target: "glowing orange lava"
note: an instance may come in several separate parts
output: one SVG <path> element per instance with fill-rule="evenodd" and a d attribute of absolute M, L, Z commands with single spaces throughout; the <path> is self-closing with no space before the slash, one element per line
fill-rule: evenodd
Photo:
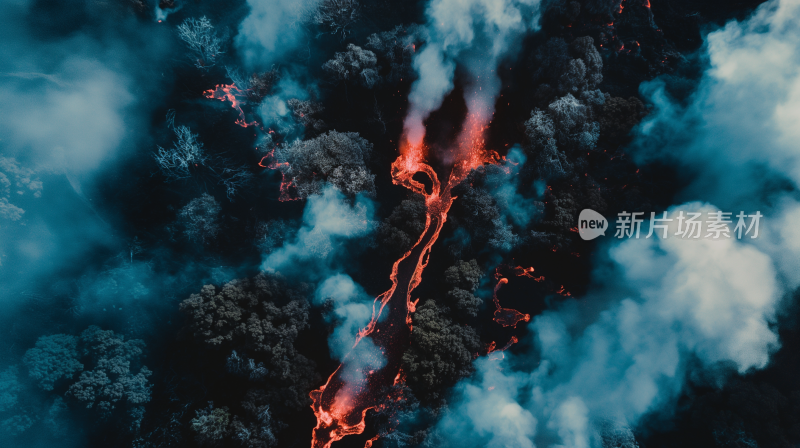
<path fill-rule="evenodd" d="M 282 202 L 299 200 L 300 199 L 295 192 L 296 186 L 294 183 L 294 180 L 287 181 L 285 173 L 281 173 L 282 177 L 280 188 L 280 194 L 278 200 Z"/>
<path fill-rule="evenodd" d="M 392 181 L 424 196 L 427 209 L 425 227 L 419 239 L 413 247 L 394 263 L 390 277 L 392 284 L 390 289 L 375 299 L 370 323 L 358 333 L 353 349 L 367 337 L 385 361 L 380 368 L 362 367 L 373 363 L 364 359 L 363 351 L 352 350 L 344 359 L 339 367 L 319 389 L 311 392 L 312 407 L 318 421 L 312 435 L 312 448 L 328 448 L 334 442 L 348 435 L 362 433 L 365 428 L 365 416 L 368 410 L 385 410 L 388 390 L 394 390 L 402 378 L 400 374 L 401 356 L 408 346 L 412 329 L 410 313 L 415 310 L 417 301 L 411 301 L 411 294 L 421 281 L 421 275 L 428 262 L 431 249 L 438 237 L 454 199 L 450 190 L 463 180 L 471 170 L 493 160 L 483 148 L 483 121 L 478 116 L 468 119 L 460 144 L 453 152 L 453 162 L 447 183 L 442 187 L 436 173 L 426 162 L 426 148 L 421 145 L 405 145 L 401 147 L 401 154 L 391 166 Z M 425 173 L 431 181 L 430 191 L 412 177 L 419 172 Z M 367 442 L 367 448 L 373 444 L 374 438 Z"/>
<path fill-rule="evenodd" d="M 245 127 L 256 125 L 257 121 L 249 122 L 251 123 L 246 122 L 245 115 L 241 107 L 245 102 L 243 98 L 246 96 L 246 90 L 241 90 L 234 84 L 228 85 L 216 85 L 214 90 L 204 90 L 204 97 L 212 99 L 218 99 L 222 101 L 230 101 L 233 108 L 237 110 L 240 118 L 236 120 L 236 124 Z"/>
<path fill-rule="evenodd" d="M 487 354 L 489 359 L 493 361 L 503 359 L 504 357 L 504 352 L 508 349 L 514 344 L 518 342 L 518 338 L 516 336 L 512 336 L 508 343 L 501 349 L 495 349 L 496 345 L 493 341 L 490 346 Z"/>
<path fill-rule="evenodd" d="M 544 281 L 544 276 L 540 276 L 536 277 L 533 275 L 534 269 L 533 267 L 524 268 L 521 266 L 517 266 L 515 267 L 511 267 L 511 274 L 518 276 L 522 276 L 533 279 L 538 282 Z"/>
<path fill-rule="evenodd" d="M 494 314 L 494 321 L 505 327 L 509 326 L 514 327 L 521 321 L 529 322 L 531 317 L 529 314 L 525 314 L 513 309 L 501 307 L 497 295 L 497 293 L 501 286 L 508 283 L 508 278 L 500 278 L 494 289 L 494 302 L 497 308 Z"/>
<path fill-rule="evenodd" d="M 294 183 L 294 179 L 287 180 L 286 174 L 281 170 L 282 179 L 280 187 L 280 193 L 279 200 L 280 202 L 299 200 L 300 198 L 296 193 L 296 186 Z M 274 148 L 258 162 L 258 165 L 262 167 L 274 170 L 278 170 L 283 167 L 288 167 L 290 163 L 286 162 L 280 163 L 276 161 L 269 162 L 269 160 L 274 158 L 274 154 L 275 148 Z"/>

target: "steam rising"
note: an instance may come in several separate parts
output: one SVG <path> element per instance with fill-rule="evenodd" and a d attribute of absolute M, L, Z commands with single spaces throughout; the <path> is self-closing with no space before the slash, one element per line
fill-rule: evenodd
<path fill-rule="evenodd" d="M 675 235 L 675 221 L 667 239 L 601 239 L 590 291 L 578 299 L 563 299 L 530 322 L 530 338 L 500 358 L 477 357 L 474 376 L 457 384 L 425 445 L 448 447 L 610 447 L 609 430 L 635 448 L 634 431 L 649 413 L 671 414 L 689 376 L 706 378 L 712 387 L 767 366 L 780 344 L 775 323 L 782 303 L 800 283 L 800 151 L 800 28 L 800 0 L 770 0 L 743 22 L 732 22 L 707 36 L 708 67 L 694 94 L 674 99 L 670 78 L 642 84 L 642 93 L 654 107 L 625 152 L 639 160 L 672 163 L 694 180 L 666 212 L 715 211 L 764 213 L 759 239 L 684 240 Z M 27 0 L 0 3 L 0 92 L 0 250 L 0 306 L 11 322 L 4 334 L 6 349 L 0 370 L 0 411 L 5 412 L 23 401 L 45 401 L 19 393 L 25 369 L 13 356 L 42 325 L 56 333 L 84 319 L 123 326 L 125 333 L 175 335 L 178 326 L 163 309 L 156 323 L 147 307 L 174 309 L 175 297 L 191 285 L 223 281 L 248 266 L 211 268 L 209 264 L 238 263 L 242 245 L 252 244 L 243 215 L 260 220 L 262 209 L 234 206 L 219 208 L 222 250 L 167 240 L 173 226 L 140 204 L 109 205 L 113 200 L 147 196 L 149 189 L 126 195 L 124 182 L 111 183 L 108 173 L 136 154 L 129 172 L 145 178 L 129 187 L 151 186 L 139 148 L 154 146 L 147 131 L 165 97 L 189 109 L 196 79 L 174 89 L 167 74 L 183 72 L 165 48 L 179 44 L 175 24 L 152 24 L 153 5 L 118 21 L 107 19 L 107 2 L 94 2 L 76 14 L 79 24 L 41 33 L 27 29 L 35 17 L 61 10 Z M 402 346 L 386 350 L 377 332 L 354 343 L 373 315 L 373 297 L 344 272 L 349 262 L 359 265 L 355 247 L 372 229 L 374 203 L 354 190 L 346 196 L 329 185 L 308 196 L 300 229 L 286 233 L 286 244 L 264 255 L 259 268 L 287 274 L 289 283 L 317 282 L 313 298 L 332 330 L 327 342 L 332 357 L 342 361 L 342 386 L 336 412 L 354 408 L 369 375 L 387 365 L 397 370 Z M 403 128 L 408 144 L 419 145 L 425 137 L 425 121 L 457 84 L 464 86 L 471 138 L 453 185 L 484 162 L 480 140 L 502 86 L 497 70 L 519 47 L 523 36 L 539 29 L 540 0 L 431 0 L 426 9 L 425 44 L 412 60 L 416 75 Z M 250 12 L 239 25 L 234 50 L 219 58 L 257 72 L 299 56 L 307 63 L 336 48 L 324 37 L 315 42 L 304 27 L 321 0 L 246 0 Z M 358 110 L 361 98 L 350 89 L 347 107 L 331 107 L 333 88 L 285 73 L 258 105 L 247 105 L 263 125 L 289 143 L 304 136 L 306 122 L 298 122 L 289 99 L 329 101 L 330 122 L 371 132 L 358 115 L 338 117 L 343 110 Z M 487 167 L 484 197 L 499 208 L 495 227 L 517 240 L 516 228 L 528 229 L 537 204 L 519 193 L 526 155 L 512 146 L 505 165 Z M 178 401 L 161 396 L 144 422 L 178 436 L 195 428 L 164 425 L 167 417 L 186 426 L 198 404 L 193 392 L 180 396 L 181 416 L 167 412 Z M 426 194 L 429 218 L 443 210 L 421 236 L 434 244 L 452 198 L 443 180 L 442 196 Z M 268 445 L 277 443 L 268 419 L 282 411 L 264 401 L 251 408 Z M 208 125 L 208 139 L 239 148 L 260 132 L 255 127 L 231 138 Z M 157 20 L 173 19 L 210 5 L 163 2 L 176 8 L 155 8 Z M 244 430 L 220 436 L 219 445 L 252 439 L 239 414 L 227 415 Z M 422 164 L 421 151 L 401 166 L 406 187 Z M 265 332 L 293 342 L 303 327 L 288 324 Z M 83 438 L 94 434 L 75 425 L 61 443 L 87 446 Z M 171 198 L 186 192 L 158 189 L 166 194 L 151 211 L 163 215 Z M 128 232 L 148 232 L 146 253 L 136 239 L 122 243 Z M 217 415 L 241 411 L 227 393 L 227 408 L 217 401 Z M 413 311 L 417 299 L 401 288 L 396 295 Z M 98 180 L 107 181 L 110 194 L 90 195 Z M 251 319 L 247 332 L 279 321 Z M 359 46 L 375 22 L 352 34 Z M 269 382 L 246 387 L 284 393 Z M 301 299 L 295 312 L 308 322 L 308 309 Z M 585 139 L 587 148 L 597 143 L 597 122 L 592 122 L 596 132 Z M 400 279 L 414 286 L 421 269 Z M 128 219 L 138 214 L 130 227 L 106 224 Z M 369 87 L 395 92 L 386 80 Z M 151 356 L 170 356 L 168 342 Z M 270 356 L 277 359 L 287 344 L 279 342 Z M 427 265 L 429 245 L 418 260 L 416 267 Z M 209 82 L 220 74 L 208 69 L 201 79 Z M 311 172 L 321 186 L 328 173 Z M 570 93 L 567 106 L 584 107 Z M 12 190 L 6 176 L 28 190 Z M 298 374 L 290 388 L 306 388 Z M 58 321 L 48 309 L 65 311 Z M 284 220 L 269 221 L 281 230 Z M 387 325 L 388 306 L 380 320 Z M 52 409 L 63 406 L 59 395 Z M 374 401 L 385 400 L 381 389 Z"/>
<path fill-rule="evenodd" d="M 108 159 L 120 144 L 125 132 L 122 111 L 133 102 L 133 95 L 129 93 L 125 77 L 108 69 L 95 61 L 83 58 L 71 58 L 62 65 L 58 79 L 63 85 L 53 82 L 42 82 L 38 99 L 31 99 L 31 93 L 21 86 L 25 82 L 16 77 L 11 83 L 5 82 L 2 94 L 8 105 L 28 103 L 29 107 L 26 114 L 21 114 L 14 110 L 1 111 L 0 121 L 16 147 L 33 149 L 53 170 L 62 167 L 73 173 L 86 173 L 97 169 L 101 162 Z"/>
<path fill-rule="evenodd" d="M 707 50 L 710 64 L 699 87 L 685 108 L 671 98 L 668 82 L 657 80 L 642 86 L 642 91 L 655 104 L 657 113 L 642 125 L 634 154 L 641 160 L 659 159 L 671 161 L 699 175 L 684 197 L 707 200 L 727 211 L 760 210 L 768 216 L 764 219 L 765 233 L 755 243 L 773 258 L 787 286 L 792 288 L 800 284 L 795 261 L 800 250 L 791 240 L 796 232 L 794 222 L 800 206 L 794 194 L 787 194 L 780 183 L 787 182 L 795 189 L 800 185 L 800 160 L 797 149 L 797 119 L 800 115 L 800 73 L 800 32 L 791 24 L 800 18 L 800 6 L 796 1 L 773 1 L 763 4 L 746 22 L 729 22 L 724 28 L 709 34 Z"/>
<path fill-rule="evenodd" d="M 361 286 L 357 284 L 348 276 L 344 274 L 337 274 L 330 277 L 320 284 L 315 294 L 316 304 L 324 304 L 326 300 L 331 300 L 333 304 L 333 317 L 338 323 L 333 333 L 329 339 L 329 345 L 332 355 L 340 361 L 352 348 L 355 342 L 358 331 L 367 325 L 371 317 L 372 311 L 371 306 L 373 298 L 367 295 Z"/>
<path fill-rule="evenodd" d="M 295 98 L 301 100 L 307 100 L 309 95 L 308 90 L 304 89 L 297 81 L 287 75 L 280 78 L 278 83 L 274 89 L 275 93 L 264 98 L 261 103 L 258 109 L 262 122 L 264 126 L 274 130 L 285 136 L 286 141 L 290 142 L 303 136 L 304 130 L 303 126 L 295 120 L 288 105 L 288 101 Z"/>
<path fill-rule="evenodd" d="M 487 417 L 497 400 L 505 400 L 510 407 L 521 406 L 540 422 L 534 439 L 538 446 L 588 447 L 600 442 L 599 426 L 608 418 L 633 427 L 646 412 L 669 409 L 681 391 L 684 379 L 696 360 L 711 371 L 729 363 L 741 373 L 766 366 L 770 355 L 778 346 L 777 336 L 771 327 L 780 293 L 775 268 L 768 256 L 751 246 L 732 240 L 687 240 L 676 237 L 664 239 L 631 239 L 609 249 L 610 265 L 598 271 L 596 280 L 604 288 L 578 300 L 571 300 L 536 317 L 531 324 L 539 366 L 530 373 L 507 371 L 513 364 L 503 365 L 487 360 L 478 363 L 479 377 L 459 387 L 464 399 L 438 427 L 446 440 L 451 438 L 453 424 L 467 429 Z M 507 425 L 486 433 L 465 434 L 463 439 L 525 438 L 534 434 L 525 425 Z M 713 211 L 712 207 L 697 202 L 674 207 L 686 211 Z M 598 313 L 585 303 L 606 303 Z M 479 383 L 483 389 L 494 386 L 491 392 L 474 392 Z M 481 446 L 481 441 L 466 446 Z"/>
<path fill-rule="evenodd" d="M 636 153 L 642 161 L 654 158 L 671 160 L 696 172 L 703 169 L 689 195 L 712 200 L 721 207 L 729 205 L 739 207 L 761 188 L 766 177 L 762 166 L 791 180 L 795 186 L 800 185 L 800 158 L 797 151 L 798 121 L 800 117 L 800 78 L 798 74 L 800 50 L 800 34 L 793 24 L 800 16 L 800 5 L 795 1 L 773 1 L 763 4 L 746 22 L 729 22 L 724 28 L 707 35 L 707 49 L 710 66 L 686 108 L 672 100 L 667 80 L 658 80 L 642 85 L 642 91 L 656 107 L 657 112 L 642 127 Z"/>
<path fill-rule="evenodd" d="M 695 184 L 683 194 L 684 199 L 713 202 L 687 202 L 669 209 L 670 216 L 682 211 L 767 211 L 759 239 L 686 240 L 676 236 L 674 227 L 667 239 L 630 239 L 607 248 L 608 261 L 595 271 L 595 289 L 580 300 L 569 300 L 535 318 L 530 327 L 534 335 L 536 367 L 533 371 L 514 371 L 515 362 L 479 360 L 477 376 L 457 387 L 457 403 L 435 430 L 448 446 L 504 446 L 512 439 L 517 446 L 587 447 L 604 445 L 604 425 L 635 427 L 647 412 L 670 413 L 688 375 L 701 370 L 719 386 L 733 370 L 741 374 L 766 367 L 780 342 L 773 326 L 780 299 L 798 285 L 797 264 L 796 223 L 800 210 L 796 201 L 764 180 L 777 174 L 800 186 L 796 142 L 798 107 L 800 32 L 793 25 L 800 17 L 800 3 L 776 0 L 761 6 L 752 17 L 741 23 L 733 22 L 708 36 L 709 69 L 685 108 L 670 99 L 668 82 L 659 79 L 641 87 L 658 109 L 640 128 L 634 152 L 641 159 L 667 159 L 696 174 Z M 487 423 L 505 409 L 517 417 L 505 425 Z"/>
<path fill-rule="evenodd" d="M 426 9 L 430 39 L 415 58 L 413 64 L 418 76 L 409 95 L 410 108 L 404 124 L 404 130 L 410 144 L 419 146 L 425 134 L 423 122 L 432 112 L 440 107 L 444 98 L 452 89 L 456 63 L 461 64 L 469 74 L 466 98 L 470 114 L 478 114 L 481 122 L 487 122 L 494 110 L 493 102 L 500 90 L 500 81 L 496 74 L 497 65 L 501 58 L 512 55 L 509 50 L 514 50 L 525 33 L 539 28 L 539 0 L 507 0 L 497 1 L 475 0 L 433 0 Z"/>
<path fill-rule="evenodd" d="M 348 239 L 366 235 L 371 228 L 372 204 L 370 200 L 359 195 L 353 205 L 348 204 L 343 195 L 333 187 L 327 187 L 322 194 L 309 197 L 303 216 L 303 224 L 294 240 L 266 256 L 261 267 L 266 270 L 290 271 L 294 268 L 293 263 L 301 263 L 310 262 L 319 268 L 327 266 L 331 256 L 335 254 L 341 242 Z"/>
<path fill-rule="evenodd" d="M 251 7 L 251 12 L 240 25 L 236 41 L 238 47 L 243 54 L 243 58 L 248 67 L 265 68 L 287 53 L 296 49 L 303 37 L 303 31 L 300 27 L 311 11 L 319 4 L 320 0 L 305 0 L 293 1 L 271 0 L 248 0 L 247 4 Z"/>
<path fill-rule="evenodd" d="M 49 275 L 68 261 L 100 246 L 109 247 L 115 242 L 83 192 L 97 177 L 130 151 L 146 133 L 135 134 L 129 131 L 142 124 L 142 118 L 156 102 L 142 103 L 134 93 L 134 85 L 140 84 L 138 94 L 146 98 L 150 91 L 146 83 L 139 83 L 150 64 L 157 64 L 164 54 L 163 34 L 147 30 L 151 45 L 139 45 L 143 38 L 130 22 L 122 21 L 111 30 L 105 28 L 92 15 L 82 16 L 80 27 L 69 34 L 55 26 L 46 33 L 34 32 L 27 26 L 33 16 L 46 21 L 52 12 L 44 12 L 32 2 L 3 2 L 0 6 L 0 35 L 4 43 L 0 53 L 0 94 L 4 99 L 0 105 L 0 153 L 15 160 L 23 168 L 35 171 L 42 181 L 42 198 L 35 203 L 22 206 L 26 212 L 20 226 L 5 229 L 5 236 L 0 243 L 4 266 L 15 266 L 15 270 L 4 269 L 0 274 L 6 290 L 1 295 L 4 306 L 14 303 L 13 293 L 40 275 Z M 64 216 L 69 216 L 70 226 L 64 225 Z M 79 11 L 81 5 L 69 5 Z"/>

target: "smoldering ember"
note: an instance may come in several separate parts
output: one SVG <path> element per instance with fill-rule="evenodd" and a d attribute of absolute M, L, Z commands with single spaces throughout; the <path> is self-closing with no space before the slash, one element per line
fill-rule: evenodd
<path fill-rule="evenodd" d="M 0 6 L 0 448 L 173 447 L 452 448 L 787 448 L 800 446 L 800 125 L 800 0 L 229 0 L 8 0 Z"/>

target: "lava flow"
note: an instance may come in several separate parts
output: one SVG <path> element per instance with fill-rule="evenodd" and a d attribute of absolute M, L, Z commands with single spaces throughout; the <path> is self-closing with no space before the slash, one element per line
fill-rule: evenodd
<path fill-rule="evenodd" d="M 296 186 L 294 182 L 294 178 L 287 180 L 286 174 L 282 168 L 290 167 L 288 162 L 278 162 L 274 160 L 274 155 L 275 147 L 266 155 L 258 162 L 259 166 L 273 170 L 280 170 L 282 177 L 280 188 L 280 195 L 278 200 L 282 202 L 298 200 L 301 198 L 296 193 Z M 273 160 L 270 162 L 267 160 Z M 266 161 L 267 165 L 264 164 Z"/>
<path fill-rule="evenodd" d="M 532 267 L 524 268 L 521 266 L 512 266 L 507 268 L 510 274 L 516 276 L 523 276 L 534 280 L 540 282 L 544 280 L 544 276 L 533 276 L 534 268 Z M 500 268 L 498 268 L 495 274 L 495 278 L 498 279 L 502 278 L 502 274 L 500 272 Z"/>
<path fill-rule="evenodd" d="M 494 292 L 494 302 L 497 308 L 494 314 L 494 321 L 505 327 L 509 326 L 514 327 L 521 321 L 529 322 L 532 317 L 528 314 L 524 314 L 516 310 L 508 308 L 501 308 L 497 294 L 497 293 L 501 286 L 509 282 L 507 278 L 501 278 L 495 287 Z"/>
<path fill-rule="evenodd" d="M 401 356 L 409 344 L 412 327 L 409 313 L 414 311 L 417 302 L 411 300 L 411 293 L 420 282 L 422 273 L 427 264 L 431 248 L 438 237 L 453 201 L 451 189 L 463 180 L 472 169 L 493 160 L 483 149 L 482 135 L 484 128 L 476 118 L 467 125 L 461 144 L 457 149 L 448 182 L 442 187 L 434 170 L 424 161 L 425 150 L 422 145 L 407 145 L 392 165 L 393 182 L 425 196 L 427 211 L 424 231 L 414 246 L 394 263 L 390 277 L 392 284 L 390 289 L 374 300 L 371 322 L 359 332 L 352 350 L 320 389 L 311 392 L 312 407 L 318 420 L 312 436 L 312 448 L 329 448 L 331 444 L 347 435 L 363 433 L 365 426 L 365 416 L 368 410 L 382 410 L 391 396 L 391 391 L 402 381 Z M 421 171 L 431 179 L 431 191 L 426 191 L 425 186 L 411 177 Z M 367 337 L 375 348 L 373 355 L 364 355 L 364 350 L 355 350 Z"/>
<path fill-rule="evenodd" d="M 212 99 L 218 99 L 222 101 L 230 101 L 232 105 L 231 107 L 237 110 L 240 118 L 236 120 L 235 123 L 243 127 L 253 126 L 258 123 L 254 121 L 249 123 L 245 120 L 245 115 L 241 107 L 246 102 L 241 98 L 246 96 L 246 91 L 240 89 L 234 84 L 226 85 L 216 85 L 214 90 L 204 90 L 204 97 Z"/>

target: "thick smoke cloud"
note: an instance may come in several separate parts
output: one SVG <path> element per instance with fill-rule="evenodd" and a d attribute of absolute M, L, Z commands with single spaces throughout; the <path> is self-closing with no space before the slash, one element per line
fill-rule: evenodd
<path fill-rule="evenodd" d="M 89 33 L 73 33 L 62 39 L 47 40 L 32 34 L 25 24 L 33 6 L 23 2 L 19 5 L 5 4 L 1 7 L 4 43 L 0 66 L 1 92 L 5 100 L 0 108 L 0 131 L 8 137 L 3 140 L 4 152 L 40 168 L 67 173 L 73 183 L 83 179 L 130 147 L 122 144 L 134 134 L 130 130 L 139 123 L 139 98 L 133 91 L 135 82 L 143 70 L 142 58 L 159 57 L 165 48 L 157 43 L 144 50 L 136 46 L 136 40 L 144 36 L 130 35 L 125 22 L 114 32 L 108 31 L 102 43 Z"/>
<path fill-rule="evenodd" d="M 321 283 L 315 293 L 315 304 L 324 306 L 330 304 L 333 308 L 327 317 L 328 321 L 335 324 L 335 328 L 327 340 L 332 357 L 342 362 L 348 356 L 350 361 L 342 365 L 344 370 L 342 376 L 345 381 L 352 383 L 358 383 L 365 378 L 364 372 L 382 368 L 386 363 L 386 358 L 379 347 L 374 344 L 371 338 L 367 337 L 360 340 L 358 345 L 354 347 L 358 333 L 362 328 L 366 327 L 372 316 L 372 305 L 375 298 L 368 296 L 361 286 L 356 283 L 347 274 L 335 274 Z"/>
<path fill-rule="evenodd" d="M 530 325 L 535 338 L 538 367 L 530 373 L 507 371 L 514 363 L 502 364 L 486 360 L 478 363 L 479 376 L 459 389 L 464 399 L 439 426 L 444 438 L 451 439 L 454 425 L 467 428 L 491 417 L 495 413 L 474 411 L 492 409 L 498 400 L 506 400 L 509 407 L 521 406 L 539 422 L 533 442 L 538 446 L 590 447 L 602 443 L 604 422 L 610 420 L 626 426 L 634 426 L 646 412 L 669 410 L 682 389 L 684 378 L 699 364 L 713 372 L 727 365 L 743 373 L 766 366 L 771 353 L 778 348 L 778 338 L 772 326 L 781 292 L 775 268 L 770 258 L 752 246 L 727 239 L 676 239 L 631 239 L 609 249 L 610 265 L 598 270 L 596 282 L 604 288 L 578 300 L 571 300 L 535 318 Z M 521 432 L 521 425 L 508 425 L 486 433 L 476 430 L 476 439 L 531 437 L 533 432 Z M 716 209 L 700 202 L 675 206 L 669 215 L 674 218 L 678 210 L 708 212 Z M 606 303 L 597 311 L 589 311 L 585 303 Z M 505 386 L 495 395 L 495 382 Z M 474 392 L 476 387 L 483 387 L 480 395 Z M 678 229 L 674 221 L 670 233 Z M 480 441 L 466 446 L 482 446 Z"/>
<path fill-rule="evenodd" d="M 247 0 L 251 9 L 250 14 L 241 22 L 236 40 L 236 44 L 241 52 L 246 65 L 250 68 L 265 69 L 283 56 L 296 50 L 304 36 L 301 25 L 309 19 L 310 15 L 320 2 L 320 0 L 304 0 L 294 1 L 272 0 Z"/>
<path fill-rule="evenodd" d="M 453 412 L 446 415 L 437 428 L 436 437 L 441 446 L 461 446 L 510 447 L 531 448 L 535 446 L 532 439 L 536 431 L 537 420 L 530 411 L 523 408 L 518 402 L 519 384 L 525 381 L 524 375 L 511 372 L 506 373 L 497 368 L 496 361 L 492 361 L 487 358 L 481 358 L 475 362 L 477 373 L 472 381 L 462 383 L 456 389 L 456 393 L 464 398 L 464 403 Z"/>
<path fill-rule="evenodd" d="M 476 114 L 479 123 L 485 123 L 492 116 L 494 99 L 499 94 L 500 82 L 496 72 L 498 61 L 516 47 L 523 34 L 539 28 L 539 0 L 509 0 L 497 1 L 475 0 L 433 0 L 428 6 L 426 13 L 430 38 L 421 51 L 414 59 L 414 67 L 418 75 L 409 95 L 410 108 L 405 123 L 405 134 L 412 145 L 420 144 L 425 134 L 423 122 L 431 112 L 439 108 L 444 98 L 453 89 L 453 79 L 456 65 L 461 64 L 471 76 L 465 94 L 470 114 Z"/>
<path fill-rule="evenodd" d="M 634 146 L 634 155 L 641 161 L 656 159 L 672 161 L 695 175 L 695 181 L 683 195 L 685 199 L 707 200 L 726 211 L 759 210 L 766 214 L 764 236 L 754 242 L 772 256 L 790 288 L 800 284 L 797 272 L 798 247 L 792 240 L 799 206 L 794 192 L 787 193 L 787 184 L 795 191 L 800 185 L 800 160 L 797 149 L 797 119 L 800 115 L 800 33 L 793 24 L 800 18 L 800 5 L 795 1 L 771 1 L 763 5 L 746 21 L 729 23 L 723 28 L 708 35 L 707 55 L 710 65 L 695 93 L 684 103 L 671 99 L 669 82 L 658 80 L 642 85 L 642 92 L 655 106 L 656 112 L 644 122 Z"/>
<path fill-rule="evenodd" d="M 685 203 L 669 208 L 673 219 L 679 210 L 764 212 L 759 239 L 686 240 L 675 236 L 675 224 L 667 239 L 632 239 L 607 247 L 608 260 L 594 272 L 594 289 L 580 300 L 570 300 L 541 314 L 530 324 L 538 363 L 534 371 L 515 370 L 515 359 L 499 363 L 481 359 L 477 376 L 457 388 L 458 403 L 435 429 L 443 439 L 457 441 L 460 446 L 485 446 L 496 440 L 530 440 L 529 446 L 587 447 L 608 445 L 608 428 L 635 427 L 649 411 L 669 415 L 688 375 L 701 371 L 718 387 L 729 375 L 746 373 L 768 366 L 771 354 L 780 346 L 774 323 L 782 299 L 798 285 L 796 223 L 800 210 L 794 195 L 800 180 L 796 147 L 797 94 L 800 84 L 800 31 L 793 25 L 800 17 L 800 5 L 795 1 L 772 1 L 759 8 L 747 21 L 731 23 L 708 35 L 706 51 L 709 65 L 696 91 L 682 102 L 671 98 L 669 80 L 660 79 L 643 85 L 642 91 L 657 108 L 640 127 L 632 151 L 640 161 L 657 159 L 670 161 L 694 176 L 694 183 L 680 195 Z M 509 410 L 519 406 L 530 412 L 535 431 L 513 424 L 485 429 L 483 422 L 493 420 L 498 400 Z"/>
<path fill-rule="evenodd" d="M 31 73 L 7 73 L 2 94 L 8 106 L 26 104 L 26 114 L 20 114 L 16 108 L 5 108 L 0 114 L 0 119 L 12 145 L 21 150 L 32 150 L 39 160 L 50 169 L 64 169 L 69 173 L 84 174 L 96 170 L 102 162 L 112 157 L 119 146 L 125 134 L 123 119 L 124 110 L 133 103 L 134 97 L 130 91 L 129 80 L 122 74 L 110 70 L 98 62 L 88 58 L 77 57 L 67 59 L 56 71 L 55 78 L 30 78 Z"/>
<path fill-rule="evenodd" d="M 700 84 L 685 106 L 670 97 L 669 80 L 659 79 L 642 85 L 641 91 L 657 108 L 642 125 L 635 153 L 640 160 L 669 159 L 699 174 L 693 188 L 687 192 L 687 196 L 702 197 L 721 207 L 729 205 L 740 207 L 754 192 L 762 189 L 767 176 L 765 169 L 784 176 L 796 186 L 800 184 L 800 156 L 797 151 L 798 128 L 796 124 L 800 113 L 800 76 L 798 72 L 800 52 L 800 33 L 794 25 L 800 16 L 800 5 L 795 1 L 773 1 L 763 4 L 747 21 L 729 23 L 723 28 L 708 35 L 706 49 L 709 65 Z"/>
<path fill-rule="evenodd" d="M 341 361 L 352 348 L 359 330 L 365 327 L 370 320 L 372 313 L 372 306 L 373 298 L 366 294 L 362 287 L 354 282 L 347 274 L 337 274 L 328 278 L 320 284 L 315 294 L 315 304 L 322 305 L 330 299 L 333 306 L 333 315 L 329 318 L 337 322 L 336 328 L 329 339 L 329 345 L 332 356 Z"/>
<path fill-rule="evenodd" d="M 8 219 L 1 222 L 5 237 L 0 242 L 1 263 L 7 267 L 0 272 L 0 279 L 4 284 L 3 305 L 12 304 L 11 296 L 33 278 L 50 273 L 92 250 L 113 246 L 115 242 L 110 230 L 86 196 L 87 190 L 93 187 L 99 175 L 135 150 L 147 134 L 133 131 L 143 124 L 146 115 L 157 102 L 140 100 L 148 97 L 151 87 L 142 81 L 151 64 L 157 64 L 166 53 L 166 40 L 160 31 L 138 29 L 133 21 L 123 18 L 110 30 L 98 16 L 117 13 L 113 6 L 88 5 L 78 27 L 71 32 L 51 16 L 56 12 L 39 10 L 34 2 L 20 1 L 0 4 L 0 38 L 4 43 L 0 53 L 0 94 L 4 99 L 0 105 L 0 153 L 22 171 L 30 172 L 37 183 L 36 199 L 16 195 L 9 203 L 25 211 L 15 225 L 8 225 Z M 43 27 L 47 24 L 47 33 L 36 29 L 36 23 Z M 75 4 L 67 7 L 80 10 L 83 6 Z M 67 216 L 72 225 L 63 225 Z"/>
<path fill-rule="evenodd" d="M 307 100 L 309 96 L 308 90 L 304 88 L 295 80 L 288 76 L 282 76 L 275 87 L 273 94 L 268 96 L 263 99 L 258 109 L 263 125 L 283 135 L 285 140 L 289 142 L 303 138 L 304 130 L 302 124 L 297 122 L 289 105 L 288 101 L 292 99 L 297 99 L 303 101 Z"/>
<path fill-rule="evenodd" d="M 262 270 L 289 272 L 311 264 L 316 270 L 327 269 L 333 262 L 333 258 L 344 241 L 366 235 L 372 228 L 373 205 L 370 200 L 360 195 L 356 197 L 355 202 L 351 205 L 339 191 L 329 186 L 319 195 L 310 195 L 303 216 L 303 224 L 294 240 L 267 255 L 262 264 Z"/>

